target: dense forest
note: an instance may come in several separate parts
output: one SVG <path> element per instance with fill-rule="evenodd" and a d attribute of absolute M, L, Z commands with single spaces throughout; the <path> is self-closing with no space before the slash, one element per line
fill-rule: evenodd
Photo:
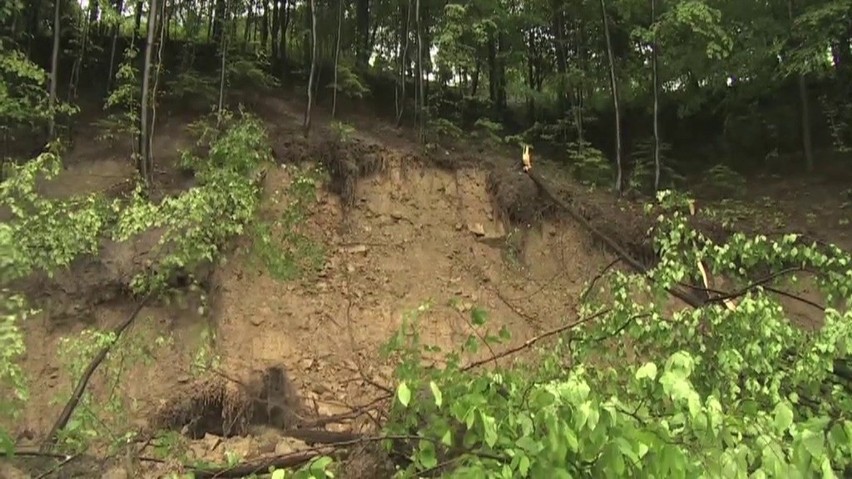
<path fill-rule="evenodd" d="M 852 257 L 829 235 L 727 222 L 695 209 L 694 195 L 745 196 L 747 178 L 824 178 L 846 184 L 832 232 L 848 230 L 852 171 L 852 0 L 743 1 L 679 0 L 5 0 L 0 8 L 0 392 L 0 448 L 21 477 L 94 477 L 120 468 L 124 477 L 593 477 L 832 478 L 852 475 Z M 141 310 L 183 294 L 200 294 L 199 316 L 206 315 L 223 274 L 210 272 L 239 256 L 240 238 L 279 281 L 315 281 L 275 291 L 301 298 L 336 288 L 337 272 L 346 277 L 344 314 L 366 305 L 376 286 L 393 287 L 333 255 L 373 257 L 367 240 L 322 245 L 306 231 L 333 216 L 322 184 L 338 195 L 342 217 L 369 202 L 355 185 L 396 161 L 431 161 L 456 175 L 482 168 L 469 155 L 489 165 L 488 193 L 511 229 L 492 237 L 483 224 L 449 220 L 432 197 L 410 212 L 433 209 L 449 231 L 432 239 L 450 249 L 420 263 L 436 265 L 497 237 L 504 257 L 522 256 L 521 232 L 568 218 L 597 242 L 574 252 L 599 272 L 574 276 L 533 319 L 498 292 L 489 297 L 524 327 L 486 312 L 483 296 L 446 281 L 458 297 L 444 305 L 395 293 L 423 304 L 408 307 L 381 346 L 390 373 L 380 382 L 357 367 L 362 389 L 347 395 L 375 399 L 340 414 L 321 414 L 314 397 L 313 419 L 273 403 L 273 383 L 290 381 L 275 367 L 267 368 L 257 389 L 229 377 L 231 370 L 207 356 L 192 363 L 193 372 L 157 381 L 190 385 L 168 413 L 141 411 L 100 386 L 128 380 L 127 357 L 151 357 L 181 339 L 126 339 Z M 134 171 L 122 190 L 63 195 L 43 183 L 70 175 L 62 157 L 103 142 Z M 211 450 L 238 437 L 262 437 L 249 423 L 268 425 L 301 445 L 209 460 L 186 453 L 198 442 Z M 67 328 L 32 326 L 57 323 L 57 303 L 94 295 L 64 316 L 87 316 L 112 300 L 135 304 L 127 320 Z M 473 333 L 442 348 L 428 343 L 430 313 L 462 320 Z M 404 155 L 383 144 L 364 147 L 365 133 L 375 119 L 414 139 Z M 35 377 L 56 379 L 39 360 L 61 360 L 69 390 L 39 390 Z M 157 149 L 157 137 L 177 137 L 176 117 L 195 137 L 171 156 Z M 298 105 L 298 129 L 281 129 L 292 120 L 267 114 L 274 97 Z M 362 221 L 408 223 L 425 239 L 424 228 L 397 210 L 361 216 Z M 290 147 L 297 136 L 318 168 L 302 170 Z M 320 360 L 300 358 L 285 367 L 292 375 L 316 371 Z M 528 298 L 557 283 L 557 275 L 517 288 Z M 48 393 L 59 394 L 57 413 L 32 410 Z M 280 192 L 287 210 L 273 221 L 262 217 Z M 350 275 L 360 275 L 369 292 L 350 298 Z M 544 261 L 556 265 L 556 249 L 542 232 Z M 534 160 L 526 176 L 515 158 L 531 147 Z M 209 322 L 227 347 L 228 318 Z M 451 248 L 449 237 L 472 234 L 475 242 Z M 382 191 L 401 209 L 400 186 Z M 497 165 L 505 156 L 515 162 L 506 174 Z M 313 395 L 342 395 L 340 384 Z M 565 172 L 572 187 L 552 188 Z M 144 428 L 129 419 L 133 415 L 151 418 Z M 454 272 L 425 274 L 438 283 Z M 552 322 L 524 330 L 548 313 Z M 353 335 L 351 324 L 330 336 Z M 517 282 L 522 273 L 500 273 Z"/>
<path fill-rule="evenodd" d="M 420 122 L 425 134 L 456 133 L 479 127 L 501 137 L 516 135 L 537 146 L 582 151 L 586 144 L 605 152 L 610 163 L 627 171 L 646 159 L 649 144 L 652 158 L 671 144 L 670 156 L 694 168 L 721 163 L 739 170 L 793 168 L 813 169 L 817 163 L 830 161 L 850 143 L 849 91 L 852 75 L 850 5 L 842 1 L 817 1 L 746 3 L 687 1 L 608 2 L 554 1 L 507 2 L 492 0 L 453 3 L 445 1 L 261 2 L 162 2 L 158 3 L 90 2 L 79 3 L 11 2 L 3 12 L 4 75 L 26 75 L 25 58 L 49 73 L 58 104 L 72 104 L 81 93 L 103 97 L 118 88 L 114 77 L 133 50 L 132 64 L 141 79 L 156 79 L 165 95 L 199 97 L 215 102 L 225 85 L 311 84 L 312 102 L 336 102 L 336 95 L 364 97 L 400 122 Z M 4 122 L 8 131 L 35 119 L 21 113 L 30 102 L 5 109 Z"/>

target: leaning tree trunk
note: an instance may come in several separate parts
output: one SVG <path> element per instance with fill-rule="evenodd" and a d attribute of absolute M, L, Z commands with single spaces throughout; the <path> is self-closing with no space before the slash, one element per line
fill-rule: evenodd
<path fill-rule="evenodd" d="M 608 23 L 608 16 L 606 12 L 606 5 L 605 0 L 600 0 L 602 18 L 607 49 L 607 53 L 610 75 L 610 80 L 615 118 L 616 146 L 616 159 L 617 175 L 615 188 L 619 195 L 622 191 L 623 187 L 622 154 L 621 123 L 620 114 L 620 107 L 613 51 L 610 33 Z"/>
<path fill-rule="evenodd" d="M 55 136 L 55 112 L 57 96 L 58 65 L 59 59 L 60 33 L 60 28 L 61 0 L 55 0 L 53 34 L 53 44 L 51 66 L 51 75 L 49 89 L 49 111 L 48 136 L 51 141 Z"/>
<path fill-rule="evenodd" d="M 654 191 L 659 191 L 661 172 L 661 154 L 659 128 L 659 89 L 658 66 L 658 42 L 656 30 L 656 0 L 651 0 L 651 9 L 653 34 L 652 47 L 652 77 L 653 99 L 653 123 L 654 145 L 654 158 L 655 168 Z"/>
<path fill-rule="evenodd" d="M 333 96 L 332 107 L 332 119 L 336 118 L 338 89 L 338 73 L 339 59 L 341 35 L 343 12 L 343 2 L 339 0 L 338 7 L 338 20 L 334 60 Z"/>
<path fill-rule="evenodd" d="M 150 0 L 148 16 L 147 36 L 145 56 L 143 72 L 139 142 L 140 157 L 137 164 L 138 171 L 146 188 L 150 183 L 151 177 L 151 157 L 149 135 L 148 115 L 149 105 L 149 91 L 152 49 L 153 44 L 157 18 L 157 0 Z"/>
<path fill-rule="evenodd" d="M 311 18 L 311 60 L 309 80 L 307 88 L 307 103 L 303 127 L 305 137 L 309 137 L 311 122 L 311 114 L 313 99 L 313 87 L 316 70 L 317 54 L 317 33 L 316 6 L 314 0 L 310 0 Z"/>

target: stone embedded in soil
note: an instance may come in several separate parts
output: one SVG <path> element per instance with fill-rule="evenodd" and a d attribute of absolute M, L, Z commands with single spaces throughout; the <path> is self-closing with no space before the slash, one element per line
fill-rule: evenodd
<path fill-rule="evenodd" d="M 477 236 L 485 236 L 486 234 L 484 227 L 481 223 L 474 223 L 468 225 L 468 230 L 472 233 Z"/>
<path fill-rule="evenodd" d="M 302 450 L 308 449 L 308 445 L 304 442 L 294 438 L 282 438 L 275 447 L 274 451 L 276 455 L 283 455 L 293 453 Z"/>

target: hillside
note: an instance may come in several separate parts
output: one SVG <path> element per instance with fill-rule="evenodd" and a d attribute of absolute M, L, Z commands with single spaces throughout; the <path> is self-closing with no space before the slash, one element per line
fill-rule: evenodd
<path fill-rule="evenodd" d="M 310 205 L 296 223 L 285 224 L 296 184 L 319 166 L 333 134 L 324 124 L 306 141 L 300 134 L 299 105 L 275 99 L 259 112 L 266 120 L 278 162 L 265 175 L 259 217 L 272 225 L 268 235 L 243 237 L 207 275 L 201 295 L 184 289 L 176 301 L 146 305 L 122 341 L 143 345 L 148 361 L 122 367 L 117 384 L 105 384 L 106 377 L 95 377 L 88 389 L 100 397 L 113 387 L 128 409 L 121 422 L 142 430 L 166 425 L 189 434 L 188 459 L 222 462 L 232 453 L 247 459 L 310 449 L 311 434 L 291 430 L 324 417 L 343 417 L 320 429 L 339 432 L 344 436 L 371 429 L 370 422 L 351 413 L 382 398 L 393 385 L 393 361 L 380 358 L 379 348 L 401 327 L 403 317 L 426 301 L 433 305 L 417 325 L 422 340 L 448 351 L 479 332 L 470 321 L 472 310 L 487 310 L 491 332 L 506 328 L 513 339 L 498 350 L 513 349 L 579 315 L 580 298 L 589 283 L 618 256 L 551 200 L 518 168 L 516 159 L 494 151 L 485 158 L 444 151 L 439 164 L 399 134 L 387 145 L 376 138 L 394 131 L 390 128 L 355 130 L 341 147 L 349 160 L 375 165 L 358 178 L 350 206 L 324 182 L 309 191 Z M 55 402 L 73 385 L 57 352 L 63 339 L 75 336 L 85 329 L 107 331 L 124 321 L 135 307 L 119 285 L 148 258 L 155 236 L 136 241 L 110 244 L 96 258 L 79 261 L 52 280 L 31 285 L 30 296 L 40 298 L 45 312 L 24 323 L 27 353 L 22 364 L 34 392 L 14 430 L 21 447 L 44 436 L 62 407 Z M 81 136 L 66 156 L 67 167 L 58 178 L 41 186 L 52 197 L 112 190 L 132 179 L 132 167 Z M 640 205 L 595 193 L 559 174 L 546 162 L 536 162 L 535 171 L 588 216 L 594 224 L 603 225 L 623 247 L 635 252 L 642 241 L 625 241 L 621 228 L 636 232 L 645 222 Z M 252 419 L 290 432 L 253 426 L 246 429 L 223 430 L 224 393 L 251 403 L 253 394 L 285 408 L 287 414 Z M 181 118 L 164 120 L 154 151 L 163 169 L 177 161 L 176 150 L 194 142 Z M 849 229 L 832 228 L 815 233 L 848 244 Z M 158 478 L 162 467 L 144 462 L 136 474 Z M 282 372 L 288 384 L 275 393 L 269 384 L 276 371 Z M 528 215 L 529 225 L 510 222 L 506 211 Z M 294 257 L 270 262 L 269 251 L 291 251 Z M 793 303 L 787 303 L 809 323 L 815 321 Z M 483 360 L 496 353 L 486 348 L 474 357 Z M 170 186 L 175 194 L 190 184 Z M 804 220 L 787 216 L 784 225 Z M 835 211 L 831 205 L 819 206 L 821 211 Z M 757 228 L 744 222 L 739 228 Z"/>
<path fill-rule="evenodd" d="M 848 0 L 760 3 L 681 0 L 622 2 L 472 0 L 137 0 L 19 0 L 0 6 L 0 479 L 122 478 L 622 478 L 729 479 L 852 477 L 852 99 L 852 4 Z"/>

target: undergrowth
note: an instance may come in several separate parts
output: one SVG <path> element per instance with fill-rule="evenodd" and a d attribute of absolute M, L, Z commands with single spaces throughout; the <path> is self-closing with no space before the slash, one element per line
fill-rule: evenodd
<path fill-rule="evenodd" d="M 321 242 L 312 238 L 310 234 L 304 232 L 304 223 L 310 212 L 310 208 L 316 203 L 316 186 L 327 176 L 320 168 L 296 172 L 294 179 L 282 194 L 276 191 L 272 200 L 274 205 L 287 202 L 280 217 L 270 221 L 257 220 L 252 225 L 252 237 L 251 257 L 265 266 L 272 277 L 278 280 L 287 281 L 309 276 L 321 270 L 325 260 L 325 250 Z"/>
<path fill-rule="evenodd" d="M 843 250 L 801 244 L 793 234 L 774 242 L 762 236 L 735 235 L 726 244 L 715 244 L 688 227 L 683 205 L 665 192 L 658 196 L 668 213 L 661 216 L 657 245 L 663 259 L 649 276 L 611 272 L 599 287 L 611 299 L 604 303 L 590 302 L 582 306 L 578 319 L 566 319 L 566 326 L 551 332 L 555 342 L 537 349 L 537 360 L 482 369 L 466 360 L 486 343 L 504 342 L 506 334 L 472 334 L 461 349 L 443 352 L 421 341 L 417 321 L 430 310 L 426 304 L 405 319 L 402 329 L 389 345 L 388 352 L 398 363 L 396 396 L 386 428 L 386 448 L 405 459 L 399 462 L 399 477 L 420 477 L 435 473 L 447 477 L 648 477 L 765 478 L 848 477 L 852 463 L 852 391 L 848 374 L 848 355 L 852 346 L 852 315 L 848 302 L 852 295 L 852 260 Z M 769 286 L 781 287 L 807 271 L 816 272 L 818 285 L 826 298 L 822 328 L 812 333 L 795 327 Z M 712 266 L 713 274 L 729 277 L 739 293 L 695 309 L 665 311 L 666 288 L 693 277 L 698 259 Z M 784 273 L 757 285 L 743 273 L 758 264 Z M 475 308 L 471 314 L 472 324 L 486 324 L 484 311 Z M 637 293 L 650 299 L 636 302 Z"/>

